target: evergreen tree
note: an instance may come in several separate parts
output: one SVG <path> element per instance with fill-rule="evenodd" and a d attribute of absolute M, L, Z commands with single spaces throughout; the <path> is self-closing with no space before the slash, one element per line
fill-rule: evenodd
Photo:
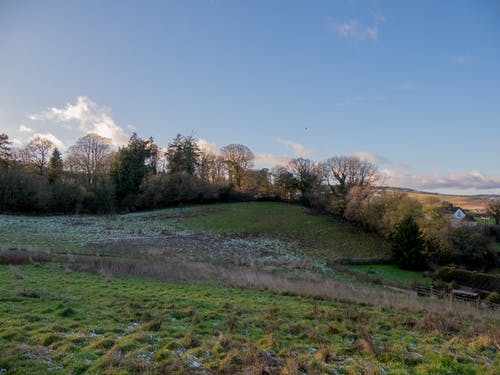
<path fill-rule="evenodd" d="M 415 270 L 423 269 L 425 266 L 425 258 L 423 254 L 424 250 L 424 240 L 419 227 L 415 220 L 412 216 L 408 216 L 397 226 L 393 237 L 392 256 L 395 263 L 401 268 Z"/>
<path fill-rule="evenodd" d="M 118 199 L 122 199 L 130 195 L 138 194 L 141 183 L 146 175 L 154 172 L 154 167 L 147 163 L 148 159 L 151 158 L 154 148 L 153 139 L 143 140 L 134 133 L 131 137 L 127 146 L 122 148 L 115 154 L 111 169 L 111 176 L 116 186 L 116 195 Z"/>
<path fill-rule="evenodd" d="M 192 136 L 183 136 L 178 134 L 168 146 L 167 155 L 167 159 L 168 163 L 167 170 L 169 174 L 183 173 L 193 176 L 197 167 L 200 154 L 200 150 L 196 141 Z"/>
<path fill-rule="evenodd" d="M 54 149 L 48 163 L 48 172 L 49 182 L 53 183 L 55 181 L 62 175 L 63 171 L 63 161 L 61 155 L 61 154 L 57 148 L 54 148 Z"/>

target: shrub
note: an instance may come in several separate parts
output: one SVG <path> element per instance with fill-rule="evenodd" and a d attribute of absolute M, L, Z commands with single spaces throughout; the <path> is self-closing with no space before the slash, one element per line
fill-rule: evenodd
<path fill-rule="evenodd" d="M 436 277 L 447 282 L 454 282 L 460 285 L 466 286 L 482 290 L 500 292 L 500 277 L 494 275 L 478 272 L 459 269 L 455 269 L 450 267 L 442 267 L 436 275 Z"/>
<path fill-rule="evenodd" d="M 460 227 L 454 229 L 450 234 L 449 239 L 452 245 L 451 256 L 451 261 L 456 264 L 462 265 L 470 269 L 487 269 L 493 266 L 495 262 L 495 256 L 488 248 L 488 242 L 486 237 L 478 230 L 465 227 Z"/>

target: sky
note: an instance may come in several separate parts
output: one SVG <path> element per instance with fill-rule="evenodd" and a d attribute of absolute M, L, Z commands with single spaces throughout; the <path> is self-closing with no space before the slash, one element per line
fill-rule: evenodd
<path fill-rule="evenodd" d="M 457 194 L 500 193 L 500 2 L 495 0 L 447 1 L 271 1 L 206 0 L 190 1 L 48 1 L 0 0 L 0 133 L 5 132 L 18 148 L 39 134 L 50 139 L 63 151 L 90 131 L 112 139 L 115 148 L 126 143 L 133 131 L 143 138 L 153 137 L 159 146 L 166 146 L 177 133 L 195 136 L 204 147 L 215 149 L 233 143 L 243 143 L 256 154 L 256 167 L 269 167 L 299 156 L 322 161 L 334 155 L 354 155 L 377 164 L 388 185 Z"/>

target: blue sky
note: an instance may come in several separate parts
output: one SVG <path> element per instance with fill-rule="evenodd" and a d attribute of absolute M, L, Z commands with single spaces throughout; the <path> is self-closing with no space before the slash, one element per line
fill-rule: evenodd
<path fill-rule="evenodd" d="M 159 145 L 166 146 L 176 133 L 191 134 L 214 147 L 235 143 L 246 144 L 257 156 L 257 166 L 268 166 L 300 155 L 319 161 L 336 154 L 354 154 L 377 163 L 390 184 L 441 192 L 472 193 L 500 191 L 500 2 L 494 1 L 162 1 L 0 1 L 0 129 L 21 145 L 37 134 L 48 136 L 64 149 L 90 130 L 112 138 L 118 146 L 135 130 L 142 138 L 153 136 Z"/>

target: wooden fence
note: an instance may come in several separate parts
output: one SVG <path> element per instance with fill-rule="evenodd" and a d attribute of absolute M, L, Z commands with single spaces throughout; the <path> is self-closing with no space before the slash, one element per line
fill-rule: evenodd
<path fill-rule="evenodd" d="M 422 285 L 418 285 L 415 289 L 418 296 L 423 296 L 434 297 L 443 299 L 447 299 L 454 302 L 465 303 L 469 304 L 474 305 L 479 308 L 489 308 L 496 311 L 500 309 L 500 305 L 486 300 L 481 299 L 479 293 L 475 293 L 458 290 L 453 290 L 449 292 L 444 291 L 429 287 L 426 287 Z"/>

